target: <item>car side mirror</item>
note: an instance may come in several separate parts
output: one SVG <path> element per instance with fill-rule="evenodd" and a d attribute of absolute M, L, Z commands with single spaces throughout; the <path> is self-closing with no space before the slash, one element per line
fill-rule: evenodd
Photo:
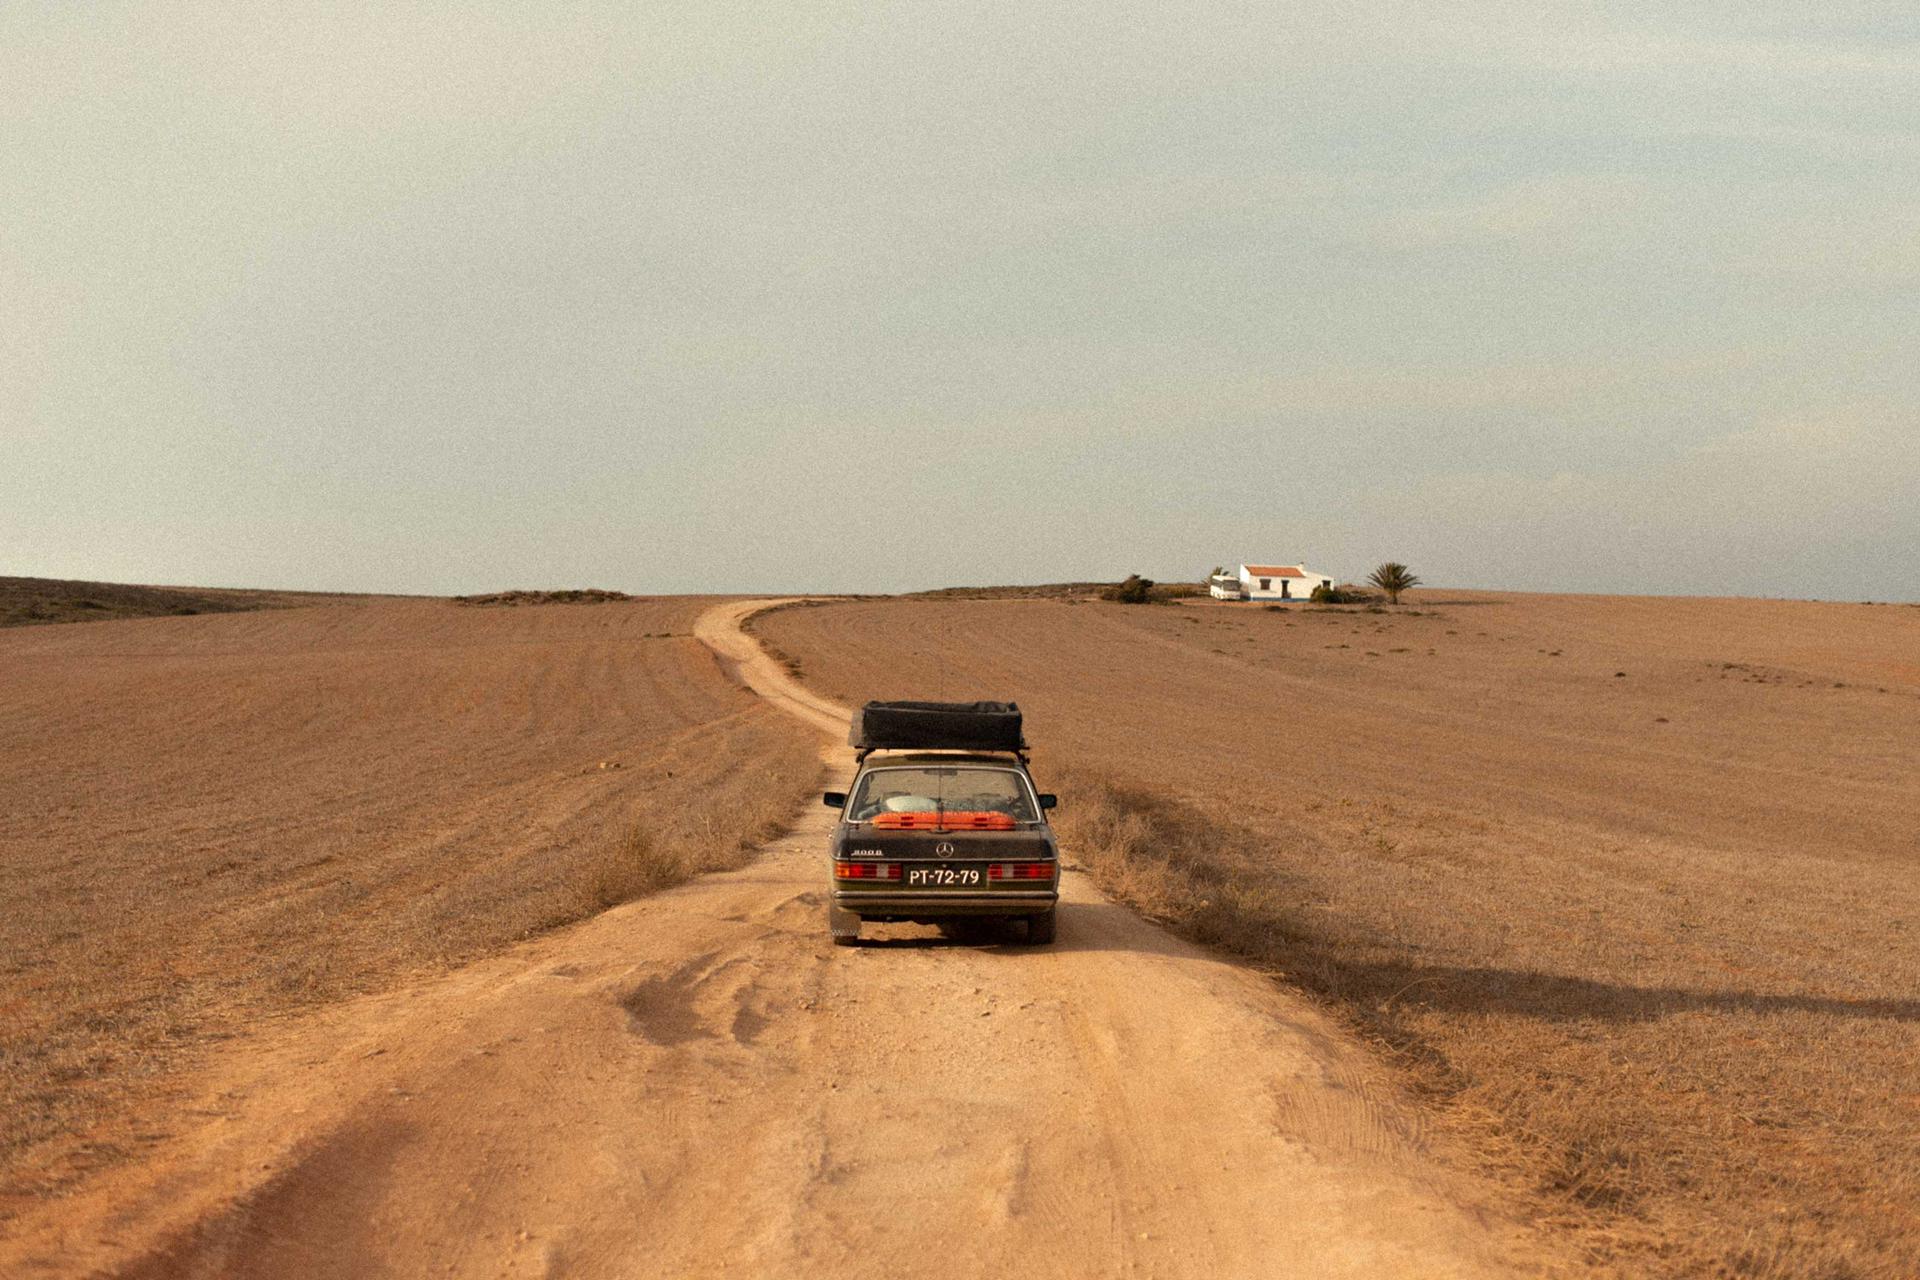
<path fill-rule="evenodd" d="M 1058 806 L 1058 795 L 1051 793 L 1039 793 L 1038 798 L 1040 806 L 1044 810 L 1050 810 Z"/>
<path fill-rule="evenodd" d="M 822 803 L 827 807 L 837 809 L 844 809 L 848 798 L 847 793 L 830 791 L 823 794 Z"/>

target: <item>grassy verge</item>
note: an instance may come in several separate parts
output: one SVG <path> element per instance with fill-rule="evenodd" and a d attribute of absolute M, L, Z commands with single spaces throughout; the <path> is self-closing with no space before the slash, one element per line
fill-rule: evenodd
<path fill-rule="evenodd" d="M 1604 1274 L 1730 1277 L 1740 1280 L 1859 1280 L 1920 1275 L 1914 1201 L 1920 1158 L 1902 1142 L 1900 1117 L 1878 1108 L 1864 1086 L 1874 1057 L 1911 1052 L 1913 1010 L 1636 988 L 1536 973 L 1422 962 L 1327 909 L 1308 878 L 1288 872 L 1313 850 L 1275 850 L 1275 839 L 1107 774 L 1069 770 L 1055 778 L 1064 799 L 1058 820 L 1066 846 L 1110 895 L 1192 939 L 1248 958 L 1309 993 L 1378 1047 L 1442 1120 L 1517 1191 L 1523 1212 L 1577 1233 Z M 1865 1182 L 1845 1168 L 1814 1169 L 1794 1156 L 1800 1128 L 1855 1133 L 1877 1176 Z M 1493 917 L 1461 928 L 1497 931 Z M 1835 1063 L 1851 1051 L 1858 1066 Z"/>
<path fill-rule="evenodd" d="M 565 907 L 574 919 L 668 888 L 705 873 L 743 866 L 756 847 L 780 835 L 792 822 L 802 802 L 818 789 L 818 768 L 811 760 L 781 756 L 763 760 L 758 770 L 735 769 L 711 779 L 700 804 L 634 821 L 583 858 L 572 870 L 572 896 Z"/>

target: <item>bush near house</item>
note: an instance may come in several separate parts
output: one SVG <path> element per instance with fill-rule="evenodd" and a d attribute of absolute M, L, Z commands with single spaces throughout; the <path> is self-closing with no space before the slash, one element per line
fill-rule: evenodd
<path fill-rule="evenodd" d="M 1152 586 L 1150 594 L 1154 600 L 1164 600 L 1207 596 L 1210 592 L 1204 583 L 1178 582 L 1176 583 L 1157 583 Z"/>

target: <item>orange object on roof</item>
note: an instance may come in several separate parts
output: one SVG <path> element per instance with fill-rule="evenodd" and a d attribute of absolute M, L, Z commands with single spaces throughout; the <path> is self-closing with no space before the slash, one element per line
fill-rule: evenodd
<path fill-rule="evenodd" d="M 947 812 L 891 812 L 878 814 L 871 822 L 876 829 L 917 831 L 972 830 L 1013 830 L 1017 824 L 1010 815 L 989 811 L 951 811 Z"/>
<path fill-rule="evenodd" d="M 1302 578 L 1306 575 L 1300 567 L 1292 566 L 1272 566 L 1248 565 L 1244 567 L 1250 575 L 1262 577 L 1279 577 Z"/>

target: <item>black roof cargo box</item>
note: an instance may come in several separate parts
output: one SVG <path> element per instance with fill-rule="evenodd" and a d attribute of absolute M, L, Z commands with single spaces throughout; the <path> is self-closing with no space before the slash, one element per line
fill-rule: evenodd
<path fill-rule="evenodd" d="M 1022 718 L 1017 704 L 994 702 L 949 703 L 917 701 L 869 701 L 855 714 L 849 737 L 850 745 L 862 750 L 954 750 L 1016 752 L 1026 749 L 1022 734 Z"/>

